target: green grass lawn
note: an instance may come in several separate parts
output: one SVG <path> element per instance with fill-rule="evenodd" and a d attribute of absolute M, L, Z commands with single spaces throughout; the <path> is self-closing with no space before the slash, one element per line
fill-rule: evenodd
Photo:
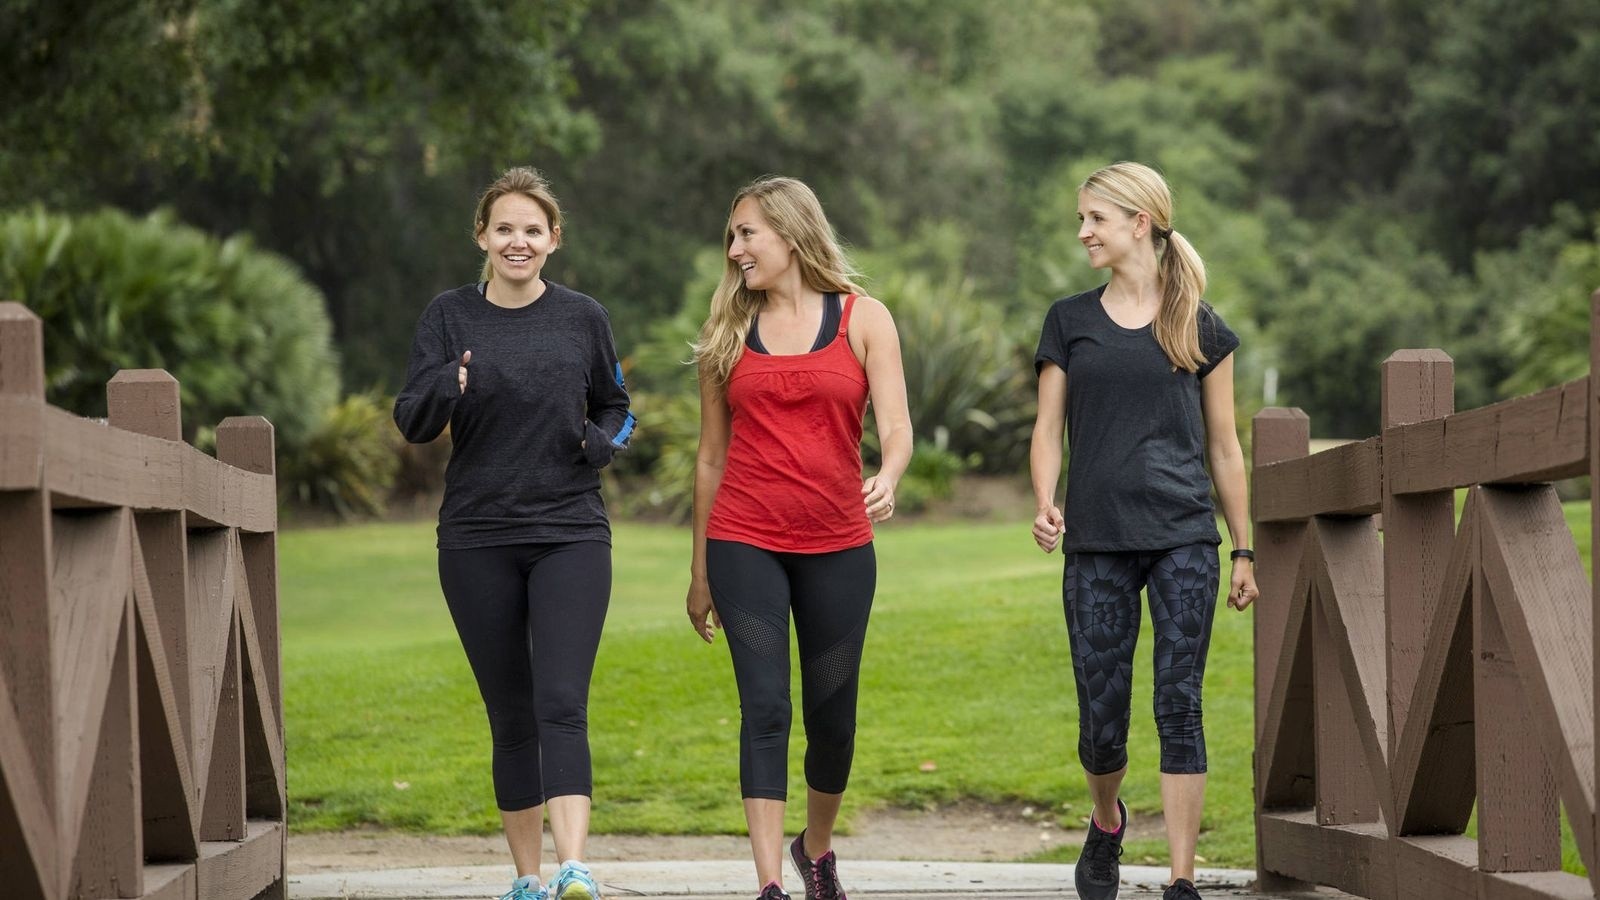
<path fill-rule="evenodd" d="M 1076 756 L 1075 702 L 1059 592 L 1061 557 L 1036 550 L 1024 522 L 893 525 L 878 533 L 879 587 L 865 654 L 856 758 L 846 813 L 879 804 L 917 807 L 963 799 L 1024 802 L 1054 811 L 1061 825 L 1081 829 L 1088 805 Z M 431 522 L 285 532 L 279 546 L 291 827 L 300 831 L 376 826 L 441 833 L 487 833 L 499 829 L 490 780 L 488 728 L 479 698 L 439 592 Z M 683 611 L 690 537 L 684 528 L 621 524 L 615 532 L 615 588 L 590 702 L 598 832 L 739 833 L 744 829 L 738 789 L 738 704 L 724 639 L 709 647 L 694 637 Z M 1205 685 L 1210 780 L 1200 853 L 1213 865 L 1253 866 L 1251 779 L 1252 677 L 1250 617 L 1219 606 Z M 1156 740 L 1150 714 L 1149 642 L 1145 639 L 1136 663 L 1131 770 L 1123 795 L 1135 815 L 1159 811 Z M 791 748 L 791 797 L 803 797 L 801 728 L 797 717 Z M 1589 524 L 1587 503 L 1567 508 L 1587 562 Z M 1163 861 L 1164 842 L 1144 842 L 1128 847 L 1129 862 Z M 791 828 L 802 825 L 801 803 L 791 804 Z"/>

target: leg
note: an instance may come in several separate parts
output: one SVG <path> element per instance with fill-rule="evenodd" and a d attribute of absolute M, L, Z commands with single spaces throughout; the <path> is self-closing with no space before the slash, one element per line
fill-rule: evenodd
<path fill-rule="evenodd" d="M 773 553 L 737 542 L 708 540 L 706 554 L 707 572 L 714 603 L 728 639 L 741 705 L 740 778 L 759 886 L 782 881 L 783 812 L 787 793 L 787 753 L 791 719 L 788 622 L 790 593 L 788 576 Z"/>
<path fill-rule="evenodd" d="M 609 601 L 611 582 L 610 546 L 597 540 L 551 545 L 530 568 L 526 586 L 532 611 L 533 651 L 533 698 L 539 726 L 542 780 L 558 862 L 577 861 L 583 858 L 590 816 L 592 785 L 592 769 L 587 727 L 587 700 L 594 664 Z"/>
<path fill-rule="evenodd" d="M 1152 623 L 1155 635 L 1154 656 L 1155 681 L 1154 712 L 1161 744 L 1162 791 L 1173 877 L 1193 880 L 1194 859 L 1202 815 L 1207 761 L 1202 718 L 1202 684 L 1218 588 L 1219 570 L 1216 546 L 1198 543 L 1164 553 L 1151 569 L 1148 586 Z"/>
<path fill-rule="evenodd" d="M 1143 573 L 1138 553 L 1080 553 L 1068 555 L 1063 586 L 1064 600 L 1079 708 L 1079 755 L 1094 803 L 1093 818 L 1103 830 L 1114 832 L 1122 826 L 1117 796 L 1127 765 L 1126 745 L 1131 713 L 1132 662 L 1140 623 L 1139 591 Z"/>
<path fill-rule="evenodd" d="M 486 707 L 493 741 L 493 787 L 518 875 L 538 874 L 541 852 L 544 795 L 540 783 L 539 736 L 532 695 L 532 675 L 529 656 L 524 547 L 495 547 L 469 550 L 441 550 L 439 556 L 441 587 Z"/>
<path fill-rule="evenodd" d="M 802 701 L 807 742 L 805 770 L 809 790 L 804 848 L 807 858 L 816 859 L 831 849 L 831 837 L 852 766 L 861 660 L 876 580 L 875 550 L 872 544 L 828 554 L 786 556 L 793 592 L 791 601 L 802 665 Z"/>

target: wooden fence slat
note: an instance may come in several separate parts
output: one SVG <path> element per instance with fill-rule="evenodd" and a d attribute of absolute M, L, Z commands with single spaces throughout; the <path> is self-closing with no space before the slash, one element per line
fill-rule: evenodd
<path fill-rule="evenodd" d="M 227 532 L 223 531 L 194 531 L 189 536 L 189 619 L 193 740 L 191 751 L 202 816 L 204 811 L 220 699 L 223 695 L 227 647 L 233 619 L 232 596 L 232 571 Z"/>
<path fill-rule="evenodd" d="M 56 802 L 58 834 L 66 851 L 78 846 L 112 680 L 112 670 L 117 654 L 116 643 L 130 591 L 131 560 L 127 512 L 120 510 L 68 516 L 55 514 L 53 524 L 54 546 L 51 586 L 53 689 L 56 702 L 57 767 Z M 61 877 L 65 882 L 72 859 L 63 853 Z"/>
<path fill-rule="evenodd" d="M 1333 826 L 1318 825 L 1312 811 L 1264 812 L 1260 818 L 1265 863 L 1272 871 L 1304 882 L 1326 885 L 1373 900 L 1394 900 L 1397 892 L 1393 845 L 1382 826 L 1375 823 Z"/>
<path fill-rule="evenodd" d="M 1480 569 L 1474 584 L 1476 752 L 1480 806 L 1478 818 L 1478 866 L 1484 872 L 1546 871 L 1560 869 L 1559 799 L 1555 781 L 1544 748 L 1529 744 L 1542 743 L 1536 717 L 1528 712 L 1518 668 L 1532 661 L 1518 659 L 1502 626 L 1496 603 Z"/>
<path fill-rule="evenodd" d="M 207 842 L 202 845 L 200 858 L 196 866 L 198 894 L 207 900 L 253 900 L 277 881 L 282 890 L 280 875 L 283 869 L 284 826 L 282 822 L 252 819 L 247 822 L 247 837 L 241 842 Z"/>
<path fill-rule="evenodd" d="M 1529 489 L 1481 488 L 1480 542 L 1483 578 L 1517 666 L 1523 704 L 1529 711 L 1534 729 L 1514 736 L 1525 755 L 1528 735 L 1536 734 L 1559 781 L 1561 799 L 1570 810 L 1577 843 L 1591 872 L 1600 877 L 1594 860 L 1592 826 L 1595 803 L 1593 668 L 1588 652 L 1593 627 L 1588 583 L 1553 488 L 1547 485 Z"/>
<path fill-rule="evenodd" d="M 1300 571 L 1282 603 L 1286 606 L 1285 637 L 1278 639 L 1281 650 L 1277 658 L 1277 669 L 1270 678 L 1271 692 L 1267 702 L 1266 721 L 1256 752 L 1258 803 L 1263 808 L 1299 807 L 1313 803 L 1316 775 L 1314 710 L 1316 703 L 1313 639 L 1315 611 L 1313 592 L 1315 558 L 1311 553 L 1302 554 Z"/>
<path fill-rule="evenodd" d="M 1382 495 L 1381 466 L 1382 438 L 1374 437 L 1365 441 L 1341 445 L 1313 455 L 1257 467 L 1254 472 L 1253 510 L 1257 523 L 1297 520 L 1319 515 L 1371 515 L 1381 511 Z"/>
<path fill-rule="evenodd" d="M 7 850 L 0 854 L 0 882 L 14 892 L 19 900 L 46 900 L 58 896 L 58 884 L 49 877 L 55 872 L 54 861 L 58 852 L 54 824 L 46 795 L 48 788 L 35 769 L 30 749 L 23 739 L 24 729 L 16 714 L 19 707 L 11 691 L 4 671 L 0 669 L 0 846 Z"/>
<path fill-rule="evenodd" d="M 1600 501 L 1600 494 L 1594 487 L 1600 484 L 1600 385 L 1595 381 L 1600 369 L 1600 289 L 1591 294 L 1590 374 L 1588 378 L 1588 401 L 1585 405 L 1588 416 L 1588 472 L 1590 479 L 1591 564 L 1600 558 Z M 1600 859 L 1600 807 L 1590 811 L 1588 821 L 1591 837 L 1591 859 Z M 1590 591 L 1591 622 L 1600 623 L 1600 579 L 1591 578 Z M 1591 736 L 1592 746 L 1600 749 L 1600 705 L 1591 711 L 1595 729 Z M 1590 648 L 1591 663 L 1600 657 L 1600 627 L 1592 633 Z M 1590 693 L 1596 704 L 1600 704 L 1600 667 L 1595 667 L 1595 680 Z M 1600 768 L 1593 775 L 1596 784 L 1600 786 Z M 1600 752 L 1596 752 L 1596 767 L 1600 766 Z M 1570 810 L 1568 818 L 1579 815 L 1578 811 Z"/>
<path fill-rule="evenodd" d="M 1468 601 L 1477 559 L 1477 489 L 1468 494 L 1437 602 L 1432 604 L 1433 619 L 1412 697 L 1411 717 L 1394 741 L 1392 780 L 1397 834 L 1461 834 L 1467 826 L 1476 796 L 1472 608 Z"/>
<path fill-rule="evenodd" d="M 230 617 L 226 641 L 225 660 L 204 795 L 201 828 L 201 841 L 237 841 L 245 838 L 245 754 L 239 630 L 236 611 Z"/>
<path fill-rule="evenodd" d="M 1385 474 L 1393 493 L 1404 494 L 1455 489 L 1476 484 L 1545 482 L 1585 474 L 1588 456 L 1588 377 L 1531 394 L 1427 422 L 1385 431 Z"/>
<path fill-rule="evenodd" d="M 98 743 L 92 766 L 69 892 L 71 896 L 136 898 L 144 895 L 143 878 L 144 857 L 139 793 L 127 789 L 138 782 L 139 753 L 135 691 L 132 605 L 125 597 L 120 606 L 120 622 L 116 625 L 115 657 L 103 709 Z M 132 526 L 124 520 L 123 528 Z"/>
<path fill-rule="evenodd" d="M 172 671 L 168 660 L 150 584 L 143 571 L 143 554 L 134 552 L 134 595 L 138 624 L 139 687 L 142 790 L 146 851 L 151 859 L 192 861 L 198 854 L 198 790 L 193 783 L 191 750 L 179 721 L 185 713 L 178 698 L 177 683 L 188 678 Z"/>
<path fill-rule="evenodd" d="M 286 763 L 284 754 L 282 726 L 263 659 L 263 648 L 256 624 L 258 618 L 252 593 L 256 584 L 248 577 L 241 582 L 236 596 L 239 609 L 240 631 L 240 647 L 243 653 L 244 722 L 247 814 L 253 817 L 283 818 L 286 806 Z M 235 564 L 245 567 L 241 545 L 241 556 Z M 262 538 L 267 536 L 243 536 Z"/>
<path fill-rule="evenodd" d="M 1386 680 L 1383 623 L 1383 564 L 1376 526 L 1371 516 L 1355 520 L 1314 519 L 1311 536 L 1317 557 L 1315 594 L 1320 615 L 1316 639 L 1317 679 L 1319 823 L 1346 824 L 1393 819 L 1388 777 Z M 1341 784 L 1324 791 L 1323 760 L 1325 748 L 1341 761 Z M 1331 707 L 1337 709 L 1325 727 L 1322 720 L 1329 707 L 1321 692 L 1332 691 Z M 1324 794 L 1337 799 L 1341 811 L 1325 810 Z"/>

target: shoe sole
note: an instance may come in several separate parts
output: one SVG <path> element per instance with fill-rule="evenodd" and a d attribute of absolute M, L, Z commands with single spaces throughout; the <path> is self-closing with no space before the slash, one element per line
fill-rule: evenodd
<path fill-rule="evenodd" d="M 580 884 L 574 884 L 562 891 L 554 900 L 597 900 L 596 895 L 590 891 L 587 887 Z"/>

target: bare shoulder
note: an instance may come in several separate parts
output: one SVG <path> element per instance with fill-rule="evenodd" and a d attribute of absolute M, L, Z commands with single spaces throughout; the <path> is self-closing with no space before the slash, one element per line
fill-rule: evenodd
<path fill-rule="evenodd" d="M 887 306 L 877 299 L 867 295 L 857 295 L 851 321 L 862 325 L 863 330 L 872 333 L 880 332 L 884 329 L 894 330 L 893 317 Z"/>

